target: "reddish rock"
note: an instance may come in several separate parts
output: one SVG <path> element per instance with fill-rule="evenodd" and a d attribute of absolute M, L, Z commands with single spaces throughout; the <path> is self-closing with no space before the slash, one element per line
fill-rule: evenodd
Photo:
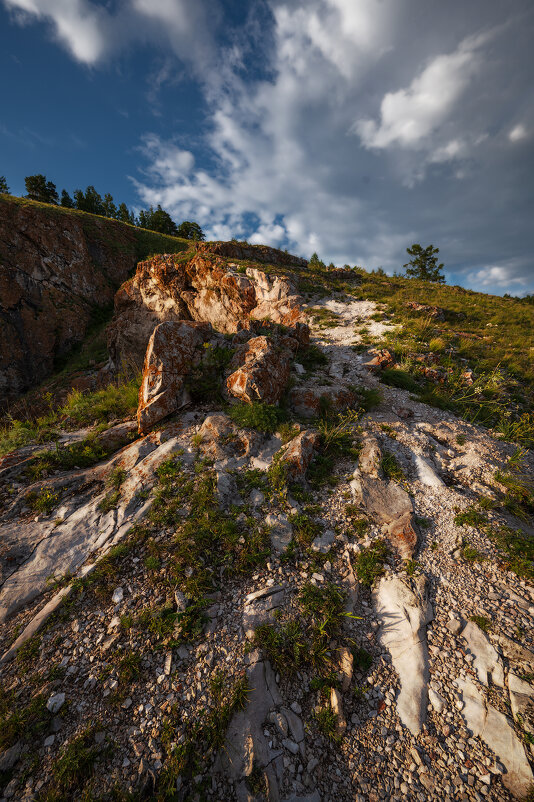
<path fill-rule="evenodd" d="M 292 481 L 302 480 L 313 457 L 315 450 L 319 443 L 320 437 L 318 433 L 310 430 L 305 430 L 290 441 L 281 459 L 285 467 L 287 477 Z"/>
<path fill-rule="evenodd" d="M 309 333 L 301 307 L 301 297 L 297 295 L 290 281 L 282 276 L 268 276 L 260 269 L 249 267 L 245 276 L 229 258 L 243 258 L 243 252 L 250 253 L 250 258 L 276 254 L 290 265 L 295 257 L 258 246 L 248 246 L 244 251 L 233 243 L 199 243 L 186 254 L 157 256 L 139 264 L 136 275 L 120 289 L 116 296 L 114 319 L 108 330 L 108 348 L 113 366 L 117 370 L 123 363 L 141 365 L 147 343 L 154 326 L 166 320 L 190 319 L 209 322 L 215 330 L 225 333 L 234 333 L 243 329 L 250 330 L 254 325 L 253 321 L 264 319 L 291 327 L 302 345 L 309 341 Z"/>
<path fill-rule="evenodd" d="M 365 363 L 365 366 L 374 370 L 379 370 L 392 367 L 395 365 L 395 361 L 390 352 L 386 349 L 378 350 L 372 349 L 370 353 L 374 353 L 375 355 L 371 360 Z"/>
<path fill-rule="evenodd" d="M 420 313 L 438 321 L 445 321 L 445 310 L 436 306 L 426 305 L 415 302 L 407 302 L 406 307 L 412 311 Z"/>
<path fill-rule="evenodd" d="M 228 376 L 226 383 L 229 394 L 248 403 L 260 401 L 270 404 L 274 404 L 278 402 L 282 395 L 289 379 L 293 350 L 288 349 L 289 341 L 297 345 L 296 341 L 292 338 L 285 338 L 286 342 L 282 345 L 271 339 L 263 336 L 253 338 L 238 350 L 232 363 L 238 362 L 242 364 Z"/>
<path fill-rule="evenodd" d="M 148 344 L 144 365 L 142 382 L 139 393 L 138 420 L 139 433 L 145 433 L 156 423 L 184 405 L 187 401 L 184 391 L 185 377 L 191 369 L 196 349 L 210 333 L 211 329 L 208 324 L 201 324 L 190 321 L 182 321 L 176 322 L 168 321 L 156 326 Z"/>
<path fill-rule="evenodd" d="M 302 386 L 291 389 L 289 396 L 291 405 L 296 414 L 309 418 L 316 417 L 322 412 L 325 404 L 333 412 L 340 412 L 348 408 L 358 408 L 358 394 L 345 387 L 339 386 Z"/>

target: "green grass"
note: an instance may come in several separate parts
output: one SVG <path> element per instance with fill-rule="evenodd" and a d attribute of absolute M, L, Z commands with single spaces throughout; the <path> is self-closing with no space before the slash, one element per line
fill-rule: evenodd
<path fill-rule="evenodd" d="M 98 440 L 96 434 L 67 446 L 61 446 L 57 442 L 54 448 L 47 449 L 40 452 L 30 461 L 26 470 L 26 475 L 34 481 L 48 475 L 55 470 L 71 470 L 76 467 L 81 468 L 89 467 L 105 459 L 110 454 Z"/>
<path fill-rule="evenodd" d="M 399 463 L 396 458 L 391 452 L 383 451 L 382 458 L 381 457 L 380 467 L 385 477 L 399 482 L 406 481 L 406 477 Z"/>
<path fill-rule="evenodd" d="M 405 370 L 389 368 L 382 370 L 379 376 L 381 382 L 388 385 L 409 391 L 413 393 L 420 393 L 422 389 L 422 384 L 416 381 L 409 372 Z"/>
<path fill-rule="evenodd" d="M 228 413 L 232 420 L 239 426 L 243 428 L 251 428 L 266 433 L 271 433 L 275 432 L 279 424 L 286 420 L 287 415 L 284 410 L 275 405 L 271 405 L 260 402 L 255 402 L 251 404 L 238 404 L 229 407 Z"/>
<path fill-rule="evenodd" d="M 474 622 L 482 631 L 487 632 L 491 629 L 492 625 L 492 620 L 484 616 L 478 615 L 471 615 L 470 620 Z"/>
<path fill-rule="evenodd" d="M 299 597 L 299 610 L 291 614 L 284 620 L 280 620 L 273 624 L 261 624 L 255 631 L 254 642 L 257 647 L 262 649 L 275 668 L 283 674 L 293 675 L 306 665 L 324 674 L 332 669 L 332 655 L 330 649 L 330 643 L 333 638 L 339 637 L 344 616 L 345 592 L 331 582 L 318 587 L 308 582 L 301 590 Z"/>
<path fill-rule="evenodd" d="M 52 717 L 46 707 L 46 698 L 41 695 L 35 695 L 25 707 L 10 694 L 0 688 L 0 750 L 5 750 L 12 746 L 20 739 L 31 741 L 39 737 L 46 729 Z"/>
<path fill-rule="evenodd" d="M 176 780 L 181 777 L 183 794 L 180 798 L 193 799 L 199 788 L 194 782 L 195 776 L 205 774 L 211 764 L 212 755 L 223 746 L 227 730 L 233 715 L 246 707 L 250 690 L 246 677 L 243 673 L 234 678 L 220 672 L 212 677 L 210 683 L 210 698 L 207 709 L 203 710 L 199 719 L 194 721 L 186 721 L 185 734 L 181 742 L 177 743 L 176 731 L 182 724 L 181 712 L 178 705 L 173 706 L 171 713 L 164 721 L 161 735 L 161 739 L 167 755 L 157 785 L 155 799 L 159 800 L 176 799 Z"/>
<path fill-rule="evenodd" d="M 49 411 L 36 419 L 22 420 L 7 418 L 0 427 L 0 456 L 30 443 L 43 443 L 57 440 L 59 428 L 67 429 L 94 424 L 105 424 L 117 419 L 123 419 L 134 415 L 137 411 L 140 376 L 133 378 L 120 380 L 116 383 L 109 384 L 106 388 L 92 392 L 71 391 L 64 403 L 53 409 L 51 397 Z M 90 452 L 97 447 L 86 442 L 82 445 L 73 446 L 56 456 L 52 456 L 53 449 L 47 449 L 46 458 L 52 466 L 54 461 L 58 461 L 58 467 L 69 462 L 71 457 L 78 455 L 83 459 L 83 448 L 88 449 L 85 456 L 89 461 L 98 454 Z"/>
<path fill-rule="evenodd" d="M 317 709 L 314 712 L 314 717 L 318 729 L 321 734 L 327 738 L 338 742 L 340 739 L 337 728 L 338 726 L 338 717 L 329 704 L 328 706 Z"/>
<path fill-rule="evenodd" d="M 54 492 L 49 488 L 44 487 L 39 491 L 30 491 L 26 496 L 26 501 L 32 510 L 38 513 L 46 515 L 50 515 L 59 502 L 59 494 Z"/>
<path fill-rule="evenodd" d="M 454 522 L 457 526 L 470 526 L 474 528 L 479 528 L 487 523 L 487 516 L 479 511 L 476 507 L 472 506 L 461 512 L 459 512 L 455 515 Z"/>
<path fill-rule="evenodd" d="M 360 551 L 355 560 L 355 564 L 357 575 L 361 583 L 369 587 L 371 587 L 378 578 L 383 575 L 385 563 L 389 555 L 389 550 L 386 544 L 383 540 L 376 540 L 368 547 Z"/>
<path fill-rule="evenodd" d="M 76 793 L 83 789 L 87 781 L 93 776 L 97 759 L 108 757 L 112 749 L 108 743 L 102 746 L 95 744 L 94 737 L 96 729 L 94 725 L 89 725 L 69 742 L 63 749 L 52 770 L 52 787 L 46 801 L 58 800 L 68 798 L 73 798 Z"/>
<path fill-rule="evenodd" d="M 329 361 L 327 356 L 323 350 L 318 346 L 314 344 L 310 344 L 309 346 L 299 349 L 296 361 L 302 365 L 307 372 L 311 372 L 319 368 L 327 365 Z"/>
<path fill-rule="evenodd" d="M 461 549 L 461 555 L 463 560 L 467 562 L 482 562 L 486 559 L 485 555 L 478 550 L 470 544 L 465 544 Z"/>
<path fill-rule="evenodd" d="M 353 663 L 354 669 L 363 673 L 367 673 L 372 665 L 373 660 L 372 656 L 365 648 L 361 647 L 355 647 L 353 650 L 353 655 L 354 661 Z"/>

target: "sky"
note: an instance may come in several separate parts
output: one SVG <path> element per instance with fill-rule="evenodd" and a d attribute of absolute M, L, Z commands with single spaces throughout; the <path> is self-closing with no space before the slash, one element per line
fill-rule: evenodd
<path fill-rule="evenodd" d="M 527 0 L 279 0 L 0 0 L 0 168 L 13 194 L 24 194 L 24 176 L 43 172 L 61 191 L 92 185 L 136 210 L 160 203 L 178 221 L 198 221 L 209 239 L 243 239 L 284 248 L 308 258 L 315 250 L 324 261 L 394 272 L 407 262 L 406 248 L 415 242 L 439 247 L 447 282 L 497 294 L 523 295 L 534 292 L 534 4 Z"/>

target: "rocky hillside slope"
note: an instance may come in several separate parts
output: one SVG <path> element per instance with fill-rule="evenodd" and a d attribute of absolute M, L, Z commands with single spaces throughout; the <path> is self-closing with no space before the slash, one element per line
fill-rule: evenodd
<path fill-rule="evenodd" d="M 22 393 L 39 382 L 53 371 L 56 358 L 63 356 L 84 339 L 90 325 L 112 304 L 116 290 L 133 271 L 138 261 L 155 250 L 178 251 L 187 246 L 185 241 L 142 230 L 108 219 L 1 194 L 0 199 L 0 410 Z"/>
<path fill-rule="evenodd" d="M 363 276 L 357 271 L 317 271 L 279 251 L 233 243 L 211 243 L 184 254 L 149 258 L 118 292 L 108 332 L 111 376 L 123 359 L 144 363 L 137 407 L 131 408 L 131 384 L 112 383 L 94 394 L 75 393 L 42 421 L 17 424 L 2 441 L 20 444 L 0 461 L 0 800 L 281 800 L 299 802 L 403 800 L 507 800 L 532 798 L 534 722 L 533 458 L 531 450 L 420 399 L 422 362 L 418 362 L 411 389 L 391 385 L 407 378 L 392 343 L 402 335 L 385 308 L 360 297 Z M 464 396 L 477 381 L 477 373 L 462 365 Z M 448 386 L 437 371 L 425 378 L 439 389 Z M 528 438 L 524 423 L 514 434 Z"/>

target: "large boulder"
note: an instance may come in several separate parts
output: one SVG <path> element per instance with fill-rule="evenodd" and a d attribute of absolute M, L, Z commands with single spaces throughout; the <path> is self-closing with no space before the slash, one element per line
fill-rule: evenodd
<path fill-rule="evenodd" d="M 156 256 L 139 264 L 135 276 L 118 290 L 115 300 L 115 316 L 108 329 L 108 347 L 112 369 L 117 370 L 124 364 L 141 366 L 149 338 L 156 324 L 170 320 L 191 319 L 210 323 L 217 331 L 228 334 L 251 328 L 251 321 L 267 319 L 273 322 L 292 327 L 301 344 L 305 344 L 309 336 L 301 306 L 302 299 L 296 292 L 290 280 L 283 276 L 268 274 L 256 267 L 238 264 L 231 259 L 248 260 L 282 265 L 302 266 L 297 258 L 274 249 L 231 243 L 195 243 L 186 254 Z"/>
<path fill-rule="evenodd" d="M 173 322 L 169 321 L 157 325 L 150 338 L 146 354 L 141 385 L 139 394 L 138 419 L 139 433 L 147 432 L 153 425 L 178 409 L 187 402 L 185 391 L 185 378 L 192 368 L 196 348 L 210 335 L 211 329 L 209 324 L 186 321 Z"/>
<path fill-rule="evenodd" d="M 233 361 L 242 364 L 228 376 L 226 383 L 229 394 L 247 403 L 251 403 L 259 401 L 274 405 L 280 400 L 289 379 L 292 358 L 298 346 L 297 341 L 290 337 L 283 337 L 277 340 L 264 336 L 259 336 L 251 339 L 244 345 L 239 348 Z"/>

